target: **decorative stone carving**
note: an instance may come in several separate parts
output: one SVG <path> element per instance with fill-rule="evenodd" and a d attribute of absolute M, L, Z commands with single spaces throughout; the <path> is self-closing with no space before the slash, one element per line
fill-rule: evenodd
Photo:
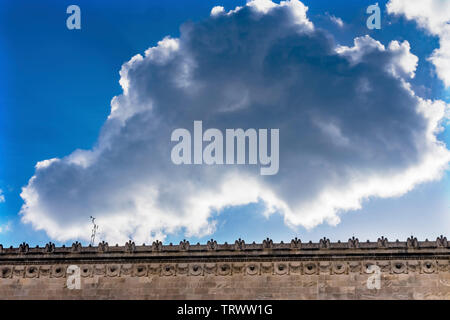
<path fill-rule="evenodd" d="M 227 263 L 220 263 L 218 267 L 218 274 L 222 276 L 231 275 L 231 265 Z"/>
<path fill-rule="evenodd" d="M 361 262 L 355 261 L 350 261 L 348 265 L 349 269 L 349 272 L 354 273 L 360 273 L 361 271 Z"/>
<path fill-rule="evenodd" d="M 133 275 L 138 277 L 142 277 L 147 276 L 148 269 L 147 265 L 143 264 L 135 264 L 137 265 L 133 265 Z M 159 274 L 159 264 L 157 265 L 158 269 L 157 268 Z"/>
<path fill-rule="evenodd" d="M 51 273 L 51 266 L 49 265 L 43 265 L 45 266 L 40 266 L 39 269 L 39 277 L 50 277 Z"/>
<path fill-rule="evenodd" d="M 120 267 L 120 276 L 132 276 L 133 272 L 133 265 L 131 264 L 122 264 Z"/>
<path fill-rule="evenodd" d="M 448 247 L 448 242 L 446 237 L 442 237 L 444 236 L 442 235 L 436 239 L 436 246 L 440 248 L 441 247 Z"/>
<path fill-rule="evenodd" d="M 176 265 L 177 269 L 176 272 L 177 276 L 188 275 L 189 271 L 189 265 L 186 263 L 180 263 Z"/>
<path fill-rule="evenodd" d="M 237 250 L 244 250 L 245 248 L 245 241 L 240 238 L 239 239 L 235 241 L 234 249 Z"/>
<path fill-rule="evenodd" d="M 307 243 L 302 245 L 299 239 L 294 239 L 289 243 L 275 243 L 270 239 L 266 239 L 260 244 L 253 243 L 247 246 L 241 238 L 232 245 L 219 245 L 212 239 L 205 245 L 197 245 L 190 247 L 188 241 L 182 241 L 179 246 L 164 246 L 158 240 L 151 246 L 137 248 L 133 242 L 129 241 L 121 248 L 108 248 L 105 242 L 100 243 L 98 247 L 83 247 L 76 241 L 70 249 L 57 248 L 50 242 L 43 248 L 29 248 L 25 242 L 17 248 L 4 249 L 0 263 L 0 278 L 24 278 L 31 279 L 43 277 L 60 278 L 66 277 L 67 265 L 79 265 L 82 278 L 97 277 L 148 277 L 191 276 L 203 277 L 218 276 L 226 277 L 234 275 L 253 276 L 269 276 L 298 275 L 312 276 L 331 275 L 349 275 L 353 277 L 357 273 L 367 276 L 367 268 L 371 265 L 377 265 L 382 273 L 392 273 L 391 278 L 387 277 L 387 286 L 398 275 L 411 273 L 424 275 L 450 272 L 450 249 L 446 238 L 442 236 L 433 241 L 419 242 L 415 237 L 411 237 L 405 242 L 388 243 L 387 239 L 381 236 L 376 243 L 359 242 L 357 238 L 351 238 L 346 242 L 331 243 L 326 237 L 318 243 Z M 246 250 L 246 252 L 235 252 L 234 250 Z M 50 256 L 44 254 L 55 253 Z"/>
<path fill-rule="evenodd" d="M 12 267 L 8 266 L 2 266 L 0 270 L 0 274 L 1 278 L 11 278 L 13 274 L 13 270 Z"/>
<path fill-rule="evenodd" d="M 420 263 L 416 260 L 410 260 L 406 262 L 408 263 L 407 264 L 408 272 L 420 272 Z"/>
<path fill-rule="evenodd" d="M 93 269 L 92 265 L 84 265 L 80 266 L 80 273 L 82 277 L 91 277 L 93 274 Z"/>
<path fill-rule="evenodd" d="M 261 274 L 273 274 L 274 270 L 274 266 L 272 262 L 262 262 L 260 268 L 261 266 Z"/>
<path fill-rule="evenodd" d="M 450 261 L 446 260 L 448 261 L 437 261 L 438 268 L 439 272 L 449 272 L 450 270 Z"/>
<path fill-rule="evenodd" d="M 152 247 L 152 251 L 158 252 L 162 251 L 162 242 L 158 240 L 157 240 L 153 242 Z"/>
<path fill-rule="evenodd" d="M 184 240 L 180 242 L 179 247 L 180 245 L 180 250 L 184 251 L 188 251 L 190 247 L 190 244 L 188 240 L 187 242 L 184 238 Z"/>
<path fill-rule="evenodd" d="M 341 262 L 337 261 L 339 262 L 334 262 L 332 265 L 332 270 L 333 274 L 342 274 L 346 273 L 347 269 L 347 264 L 345 262 Z"/>
<path fill-rule="evenodd" d="M 249 275 L 255 275 L 259 274 L 259 264 L 255 263 L 250 263 L 246 268 L 246 273 Z"/>
<path fill-rule="evenodd" d="M 276 263 L 275 268 L 275 274 L 280 275 L 284 275 L 289 273 L 289 267 L 286 263 L 282 262 L 280 263 Z"/>
<path fill-rule="evenodd" d="M 384 260 L 386 261 L 378 261 L 377 264 L 380 268 L 381 271 L 383 272 L 390 273 L 391 269 L 391 265 L 390 261 L 386 260 L 388 261 Z"/>
<path fill-rule="evenodd" d="M 218 251 L 235 250 L 243 250 L 260 251 L 268 249 L 278 250 L 291 249 L 299 250 L 334 249 L 362 250 L 361 253 L 364 253 L 366 249 L 374 250 L 375 244 L 370 242 L 360 242 L 357 238 L 353 237 L 348 240 L 346 244 L 339 241 L 333 243 L 327 238 L 320 239 L 319 243 L 314 243 L 310 241 L 307 243 L 302 243 L 300 239 L 296 238 L 291 240 L 290 244 L 281 243 L 274 243 L 272 239 L 267 238 L 260 244 L 255 243 L 247 244 L 241 239 L 236 240 L 233 246 L 226 243 L 220 245 L 212 239 L 205 245 L 198 244 L 190 246 L 189 241 L 185 240 L 181 241 L 179 245 L 163 245 L 158 239 L 150 246 L 143 245 L 138 247 L 135 243 L 130 240 L 124 245 L 124 251 L 116 249 L 117 245 L 111 251 L 115 253 L 125 252 L 130 253 L 148 254 L 154 252 L 174 253 L 188 250 L 195 251 L 201 251 L 205 248 L 210 251 L 220 250 Z M 389 243 L 387 238 L 383 237 L 379 238 L 376 243 L 377 248 L 392 249 L 419 248 L 432 249 L 435 248 L 448 248 L 448 242 L 446 237 L 442 236 L 438 237 L 435 242 L 429 241 L 418 241 L 416 237 L 411 236 L 404 242 L 397 241 Z M 5 249 L 0 243 L 0 254 L 5 255 L 9 255 L 31 253 L 51 253 L 57 251 L 64 255 L 68 253 L 62 245 L 60 252 L 52 242 L 48 243 L 45 248 L 39 249 L 39 247 L 31 248 L 24 242 L 15 249 L 12 247 Z M 86 252 L 91 254 L 96 252 L 100 254 L 110 252 L 107 242 L 102 241 L 97 247 L 90 246 L 83 248 L 80 242 L 73 242 L 70 252 L 79 253 Z"/>
<path fill-rule="evenodd" d="M 136 251 L 136 247 L 135 243 L 130 240 L 129 241 L 125 243 L 125 251 L 129 253 L 132 253 Z"/>
<path fill-rule="evenodd" d="M 405 261 L 393 261 L 392 264 L 391 269 L 392 267 L 392 271 L 394 274 L 398 274 L 407 273 L 407 267 Z"/>
<path fill-rule="evenodd" d="M 213 250 L 211 251 L 217 250 L 218 246 L 217 242 L 214 240 L 212 239 L 207 242 L 207 249 L 209 250 Z"/>
<path fill-rule="evenodd" d="M 235 274 L 242 274 L 244 271 L 245 265 L 242 263 L 233 263 L 232 268 L 232 273 Z"/>
<path fill-rule="evenodd" d="M 299 262 L 290 262 L 289 265 L 289 273 L 292 274 L 301 274 L 302 270 L 302 264 Z"/>
<path fill-rule="evenodd" d="M 359 248 L 359 242 L 358 238 L 355 238 L 354 236 L 348 240 L 348 248 Z"/>
<path fill-rule="evenodd" d="M 330 274 L 330 270 L 331 264 L 329 261 L 320 261 L 319 264 L 319 272 L 322 274 Z"/>
<path fill-rule="evenodd" d="M 327 249 L 330 248 L 330 239 L 324 237 L 323 239 L 320 239 L 319 243 L 319 247 L 323 249 Z"/>
<path fill-rule="evenodd" d="M 265 249 L 269 249 L 273 248 L 273 240 L 268 238 L 267 237 L 264 241 L 263 239 L 263 248 Z"/>
<path fill-rule="evenodd" d="M 435 273 L 437 270 L 436 262 L 434 261 L 427 260 L 422 262 L 422 272 L 428 274 Z"/>
<path fill-rule="evenodd" d="M 176 274 L 175 270 L 175 266 L 171 264 L 166 264 L 162 266 L 162 275 L 167 276 L 172 276 Z"/>
<path fill-rule="evenodd" d="M 101 252 L 108 252 L 109 248 L 108 243 L 104 241 L 100 242 L 102 243 L 99 243 L 98 247 L 98 251 Z"/>
<path fill-rule="evenodd" d="M 156 264 L 152 264 L 148 265 L 148 274 L 153 276 L 156 275 L 160 275 L 161 273 L 161 264 L 157 263 L 159 264 L 154 263 Z"/>
<path fill-rule="evenodd" d="M 296 237 L 297 238 L 292 239 L 290 244 L 290 248 L 293 249 L 301 249 L 301 240 Z"/>
<path fill-rule="evenodd" d="M 31 265 L 33 266 L 27 266 L 25 269 L 25 277 L 29 278 L 33 278 L 38 277 L 39 273 L 39 266 L 35 266 Z"/>
<path fill-rule="evenodd" d="M 76 242 L 73 243 L 71 247 L 71 252 L 72 252 L 76 253 L 81 252 L 82 248 L 81 242 L 80 244 L 77 240 Z"/>
<path fill-rule="evenodd" d="M 363 273 L 370 274 L 374 272 L 372 271 L 371 270 L 371 266 L 375 265 L 376 267 L 377 263 L 374 261 L 365 261 L 363 264 L 362 274 Z"/>
<path fill-rule="evenodd" d="M 217 264 L 215 263 L 205 263 L 204 267 L 204 271 L 205 275 L 215 275 L 216 273 L 217 268 Z"/>
<path fill-rule="evenodd" d="M 223 262 L 189 263 L 182 262 L 161 264 L 155 263 L 149 265 L 128 263 L 124 264 L 80 264 L 80 272 L 82 277 L 102 276 L 111 277 L 134 277 L 157 276 L 180 276 L 184 275 L 195 276 L 229 276 L 233 274 L 260 275 L 278 275 L 293 274 L 316 275 L 336 275 L 354 273 L 370 274 L 369 269 L 371 265 L 377 265 L 383 273 L 403 274 L 412 273 L 430 274 L 441 272 L 450 272 L 450 260 L 403 260 L 355 261 L 306 261 L 302 262 L 298 261 L 285 262 L 281 261 L 276 262 L 260 262 L 254 261 L 229 263 Z M 41 276 L 58 278 L 66 276 L 67 265 L 32 265 L 0 266 L 0 278 L 36 278 Z"/>
<path fill-rule="evenodd" d="M 317 274 L 318 270 L 317 263 L 313 262 L 308 262 L 303 265 L 303 273 L 307 275 L 310 275 Z"/>
<path fill-rule="evenodd" d="M 15 265 L 17 266 L 13 266 L 13 277 L 22 278 L 24 277 L 25 266 L 19 266 Z"/>
<path fill-rule="evenodd" d="M 418 248 L 419 246 L 419 244 L 417 238 L 416 238 L 412 236 L 407 239 L 407 247 L 410 248 Z"/>
<path fill-rule="evenodd" d="M 55 244 L 51 242 L 50 242 L 48 243 L 47 243 L 44 249 L 44 252 L 49 253 L 53 253 L 55 250 Z"/>
<path fill-rule="evenodd" d="M 191 264 L 190 267 L 190 275 L 195 276 L 199 276 L 203 274 L 203 266 L 200 264 Z"/>
<path fill-rule="evenodd" d="M 19 245 L 19 253 L 24 254 L 28 253 L 29 251 L 29 245 L 27 243 L 23 242 L 23 243 Z"/>
<path fill-rule="evenodd" d="M 383 236 L 380 238 L 378 238 L 377 242 L 377 246 L 380 248 L 387 248 L 388 246 L 388 239 Z"/>
<path fill-rule="evenodd" d="M 94 265 L 93 269 L 94 275 L 105 275 L 106 273 L 106 266 L 104 265 L 96 264 L 98 265 Z"/>
<path fill-rule="evenodd" d="M 110 277 L 115 277 L 120 275 L 120 265 L 113 264 L 111 265 L 107 265 L 106 268 L 106 275 Z"/>
<path fill-rule="evenodd" d="M 65 277 L 67 268 L 65 265 L 54 265 L 52 268 L 51 273 L 51 277 L 56 278 Z"/>

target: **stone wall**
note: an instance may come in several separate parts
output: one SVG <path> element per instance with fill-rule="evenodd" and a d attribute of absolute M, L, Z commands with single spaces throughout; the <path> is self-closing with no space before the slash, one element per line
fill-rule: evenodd
<path fill-rule="evenodd" d="M 177 245 L 163 245 L 159 241 L 149 245 L 136 246 L 132 241 L 122 246 L 109 246 L 104 242 L 95 247 L 83 247 L 78 242 L 69 247 L 56 247 L 51 242 L 44 248 L 31 248 L 25 243 L 18 247 L 5 249 L 0 246 L 0 298 L 5 299 L 450 299 L 450 248 L 447 239 L 441 236 L 434 241 L 419 241 L 412 237 L 404 242 L 390 242 L 382 237 L 376 242 L 360 242 L 354 238 L 344 242 L 333 243 L 324 238 L 318 243 L 303 243 L 295 238 L 289 243 L 273 243 L 269 238 L 258 244 L 247 244 L 239 239 L 233 244 L 218 244 L 212 240 L 204 245 L 191 245 L 186 240 Z"/>

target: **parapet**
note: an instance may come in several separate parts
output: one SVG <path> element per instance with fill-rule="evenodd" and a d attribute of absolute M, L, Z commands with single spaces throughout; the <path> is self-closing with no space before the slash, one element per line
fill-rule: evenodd
<path fill-rule="evenodd" d="M 332 242 L 325 237 L 318 242 L 304 242 L 296 238 L 287 243 L 282 242 L 276 243 L 268 238 L 259 243 L 247 243 L 241 238 L 230 244 L 226 243 L 220 244 L 212 239 L 205 244 L 192 244 L 188 241 L 184 240 L 175 245 L 171 243 L 166 245 L 157 240 L 150 245 L 138 245 L 130 241 L 121 246 L 117 244 L 112 246 L 103 241 L 96 246 L 84 246 L 79 242 L 75 242 L 69 247 L 64 246 L 56 247 L 54 243 L 50 242 L 43 247 L 32 247 L 25 242 L 16 247 L 5 248 L 0 243 L 0 264 L 9 261 L 21 261 L 73 259 L 91 259 L 116 258 L 131 259 L 136 257 L 143 258 L 162 258 L 166 259 L 210 257 L 210 258 L 231 257 L 241 258 L 272 257 L 313 257 L 317 258 L 331 256 L 335 257 L 356 256 L 360 257 L 367 256 L 377 257 L 390 256 L 424 256 L 431 255 L 446 256 L 450 254 L 450 242 L 442 235 L 433 241 L 428 240 L 418 241 L 413 235 L 405 241 L 389 241 L 386 237 L 381 237 L 375 242 L 362 242 L 353 237 L 344 242 Z"/>
<path fill-rule="evenodd" d="M 95 246 L 84 246 L 77 241 L 70 246 L 57 247 L 51 242 L 42 247 L 31 247 L 26 242 L 16 247 L 5 248 L 0 245 L 0 297 L 8 299 L 239 299 L 450 299 L 450 247 L 446 237 L 442 236 L 433 241 L 419 241 L 412 236 L 405 241 L 390 241 L 382 236 L 375 242 L 362 242 L 353 237 L 344 242 L 333 242 L 325 238 L 316 243 L 304 242 L 296 238 L 286 243 L 276 243 L 267 238 L 260 243 L 246 243 L 241 238 L 230 244 L 211 240 L 204 244 L 191 244 L 186 239 L 175 245 L 155 241 L 150 245 L 138 245 L 130 241 L 121 246 L 102 242 Z M 73 283 L 79 284 L 79 288 L 72 288 Z"/>

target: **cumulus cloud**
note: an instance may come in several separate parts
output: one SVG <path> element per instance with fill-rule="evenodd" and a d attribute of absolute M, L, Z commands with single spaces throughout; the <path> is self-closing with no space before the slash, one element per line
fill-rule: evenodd
<path fill-rule="evenodd" d="M 216 7 L 209 18 L 200 22 L 183 24 L 179 39 L 167 37 L 148 50 L 131 58 L 120 70 L 120 83 L 124 92 L 111 100 L 111 112 L 102 129 L 96 145 L 90 150 L 77 150 L 64 158 L 47 160 L 37 163 L 35 173 L 21 193 L 24 203 L 21 212 L 23 221 L 59 240 L 90 239 L 89 215 L 96 216 L 104 240 L 123 242 L 129 238 L 147 242 L 181 230 L 187 236 L 212 234 L 216 227 L 215 214 L 228 207 L 258 202 L 265 203 L 265 215 L 277 212 L 283 215 L 287 225 L 311 228 L 323 222 L 337 224 L 341 212 L 360 208 L 364 200 L 373 197 L 391 197 L 403 195 L 420 183 L 439 179 L 450 161 L 450 152 L 437 138 L 447 107 L 443 101 L 424 100 L 413 93 L 408 81 L 414 74 L 418 59 L 410 52 L 408 43 L 391 42 L 387 47 L 367 36 L 356 39 L 353 47 L 338 46 L 327 31 L 316 29 L 307 17 L 307 7 L 297 0 L 274 3 L 267 0 L 258 0 L 231 11 Z M 224 166 L 174 165 L 171 161 L 171 132 L 178 127 L 192 130 L 194 120 L 202 120 L 204 128 L 217 128 L 224 132 L 226 128 L 280 128 L 280 169 L 276 176 L 260 176 L 258 166 L 228 165 Z"/>
<path fill-rule="evenodd" d="M 394 76 L 401 78 L 414 78 L 416 69 L 418 64 L 418 58 L 410 52 L 410 45 L 408 41 L 400 43 L 397 41 L 390 41 L 387 51 L 390 53 L 390 60 L 382 65 L 386 71 L 391 73 Z M 363 37 L 358 37 L 354 39 L 354 47 L 341 46 L 337 46 L 336 51 L 338 54 L 345 56 L 351 61 L 353 65 L 359 64 L 370 52 L 385 52 L 386 50 L 384 45 L 367 35 Z"/>
<path fill-rule="evenodd" d="M 5 202 L 5 198 L 3 192 L 2 188 L 1 190 L 0 188 L 0 203 Z"/>
<path fill-rule="evenodd" d="M 431 34 L 439 37 L 440 47 L 433 52 L 429 59 L 435 66 L 438 77 L 443 81 L 446 87 L 450 87 L 450 1 L 444 0 L 418 0 L 414 1 L 408 0 L 390 0 L 387 5 L 387 9 L 389 13 L 397 15 L 403 15 L 406 19 L 416 21 L 419 26 L 427 31 Z"/>

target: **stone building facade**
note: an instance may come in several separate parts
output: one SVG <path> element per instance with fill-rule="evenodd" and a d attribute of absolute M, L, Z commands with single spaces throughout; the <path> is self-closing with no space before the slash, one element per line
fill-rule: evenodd
<path fill-rule="evenodd" d="M 269 238 L 260 243 L 247 244 L 240 239 L 231 244 L 218 244 L 215 240 L 193 245 L 184 240 L 177 245 L 165 245 L 157 241 L 150 245 L 136 245 L 131 241 L 122 246 L 111 246 L 104 242 L 96 246 L 83 247 L 78 241 L 70 247 L 56 247 L 51 242 L 43 248 L 37 247 L 33 248 L 24 242 L 17 248 L 3 248 L 0 244 L 0 299 L 7 299 L 450 299 L 450 245 L 446 238 L 442 236 L 432 241 L 418 241 L 414 236 L 404 241 L 389 241 L 383 237 L 374 242 L 362 242 L 354 238 L 344 242 L 332 242 L 325 238 L 316 243 L 304 243 L 297 238 L 288 243 L 274 243 Z"/>

